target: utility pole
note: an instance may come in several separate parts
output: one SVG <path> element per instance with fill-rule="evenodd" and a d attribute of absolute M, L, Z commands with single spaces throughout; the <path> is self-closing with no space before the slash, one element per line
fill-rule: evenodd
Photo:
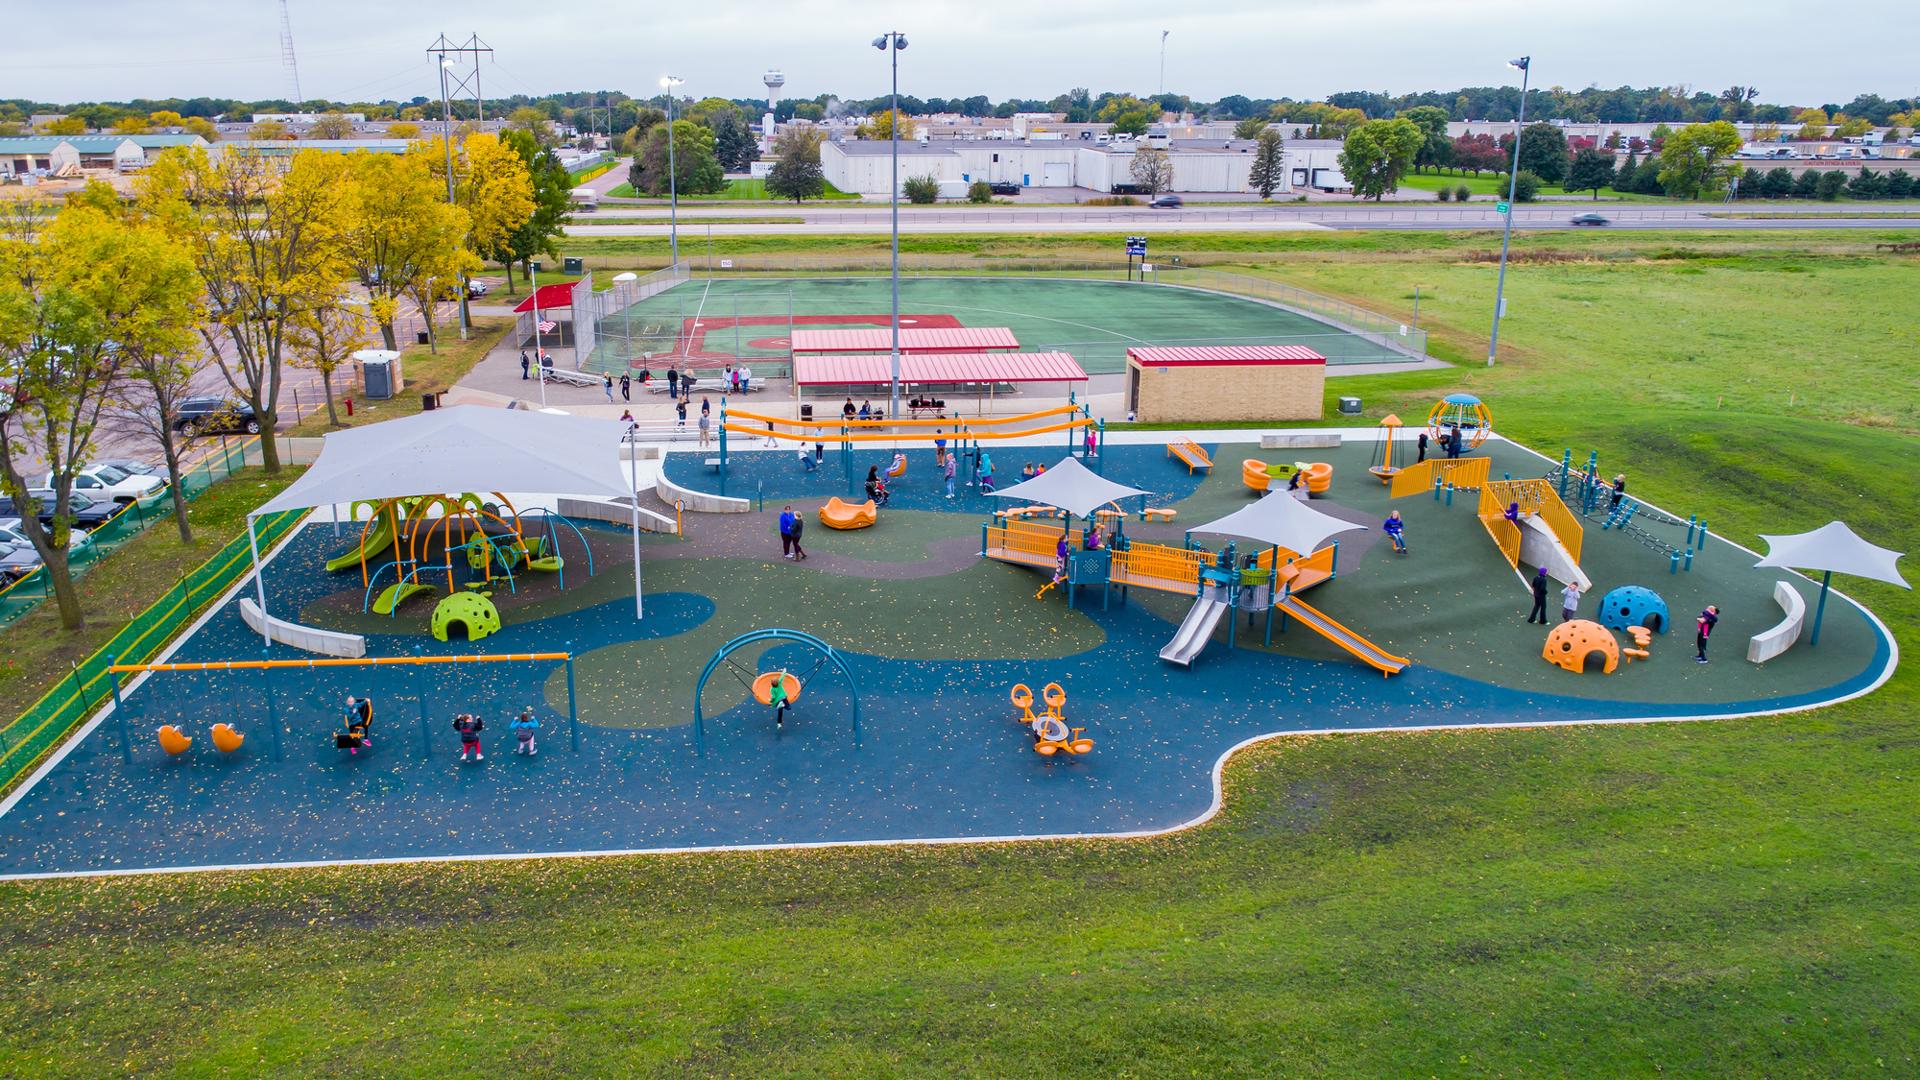
<path fill-rule="evenodd" d="M 480 97 L 479 78 L 481 55 L 491 56 L 494 51 L 473 33 L 465 42 L 455 44 L 443 32 L 426 51 L 437 58 L 441 85 L 443 140 L 445 145 L 448 203 L 457 203 L 452 153 L 451 97 L 455 93 L 466 93 L 470 89 L 475 101 L 477 116 L 484 120 L 484 105 Z M 470 335 L 472 322 L 467 293 L 467 279 L 464 271 L 459 280 L 459 308 L 462 340 Z M 455 57 L 472 57 L 473 71 L 464 75 L 457 74 Z"/>
<path fill-rule="evenodd" d="M 1170 30 L 1163 30 L 1160 41 L 1159 81 L 1158 85 L 1157 96 L 1165 94 L 1164 81 L 1166 45 Z"/>
<path fill-rule="evenodd" d="M 1519 68 L 1523 73 L 1523 81 L 1515 126 L 1514 149 L 1510 177 L 1509 194 L 1504 215 L 1503 240 L 1496 289 L 1496 302 L 1494 308 L 1486 366 L 1493 366 L 1496 358 L 1500 322 L 1504 312 L 1504 281 L 1510 244 L 1521 140 L 1524 133 L 1525 100 L 1530 76 L 1530 54 L 1509 62 L 1510 66 Z"/>

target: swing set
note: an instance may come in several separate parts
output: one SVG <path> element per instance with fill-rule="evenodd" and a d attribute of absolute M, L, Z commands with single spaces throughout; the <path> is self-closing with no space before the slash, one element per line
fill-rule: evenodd
<path fill-rule="evenodd" d="M 859 685 L 843 655 L 822 639 L 800 631 L 777 628 L 766 628 L 748 632 L 728 641 L 709 658 L 698 679 L 693 696 L 696 753 L 704 754 L 704 718 L 702 695 L 710 677 L 724 666 L 760 705 L 771 706 L 774 679 L 782 679 L 787 705 L 796 703 L 814 676 L 831 664 L 845 680 L 852 698 L 851 727 L 855 747 L 859 746 L 861 734 Z M 818 654 L 813 665 L 799 675 L 787 670 L 758 672 L 731 658 L 734 652 L 748 645 L 776 640 L 797 642 L 810 648 Z"/>

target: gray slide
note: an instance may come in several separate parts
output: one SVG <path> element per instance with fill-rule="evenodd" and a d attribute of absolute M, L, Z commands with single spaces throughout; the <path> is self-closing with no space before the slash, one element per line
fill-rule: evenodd
<path fill-rule="evenodd" d="M 1174 637 L 1159 653 L 1161 659 L 1184 667 L 1189 666 L 1210 639 L 1221 618 L 1230 609 L 1225 602 L 1200 597 L 1195 602 Z"/>

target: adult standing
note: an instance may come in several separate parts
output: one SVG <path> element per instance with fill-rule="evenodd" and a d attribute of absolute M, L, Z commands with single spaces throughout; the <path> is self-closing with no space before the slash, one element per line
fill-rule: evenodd
<path fill-rule="evenodd" d="M 603 390 L 608 403 L 613 403 L 613 393 L 614 383 L 610 374 L 603 374 Z"/>
<path fill-rule="evenodd" d="M 676 365 L 670 364 L 667 374 L 670 398 L 679 399 L 680 374 Z"/>
<path fill-rule="evenodd" d="M 1449 459 L 1459 458 L 1463 451 L 1463 440 L 1461 427 L 1457 424 L 1450 426 L 1447 450 Z"/>
<path fill-rule="evenodd" d="M 520 352 L 519 358 L 523 381 L 530 380 L 530 359 L 528 354 L 524 348 Z"/>
<path fill-rule="evenodd" d="M 781 540 L 782 552 L 782 557 L 788 559 L 794 558 L 793 551 L 794 542 L 793 537 L 793 531 L 797 518 L 792 509 L 791 505 L 786 505 L 779 516 L 778 521 L 778 529 Z"/>
<path fill-rule="evenodd" d="M 1548 624 L 1547 609 L 1548 581 L 1546 568 L 1540 567 L 1531 582 L 1533 605 L 1527 620 L 1528 624 L 1537 622 L 1543 625 Z"/>
<path fill-rule="evenodd" d="M 805 519 L 803 515 L 794 514 L 791 535 L 793 554 L 796 561 L 803 561 L 808 557 L 802 545 L 802 537 L 805 526 Z"/>
<path fill-rule="evenodd" d="M 1618 473 L 1613 477 L 1609 508 L 1610 513 L 1617 510 L 1625 494 L 1627 481 L 1623 473 Z"/>
<path fill-rule="evenodd" d="M 1423 431 L 1418 435 L 1417 446 L 1418 453 L 1416 464 L 1423 463 L 1427 455 L 1429 444 L 1429 437 L 1427 433 Z"/>
<path fill-rule="evenodd" d="M 1702 664 L 1708 664 L 1707 649 L 1710 636 L 1719 618 L 1717 605 L 1708 605 L 1696 619 L 1696 647 L 1697 651 L 1696 662 Z"/>
<path fill-rule="evenodd" d="M 631 380 L 629 373 L 623 372 L 619 380 L 620 391 L 623 402 L 630 402 Z"/>

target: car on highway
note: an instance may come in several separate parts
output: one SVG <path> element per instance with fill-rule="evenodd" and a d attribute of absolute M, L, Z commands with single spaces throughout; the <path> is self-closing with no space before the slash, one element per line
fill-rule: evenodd
<path fill-rule="evenodd" d="M 1610 223 L 1608 218 L 1596 212 L 1585 212 L 1571 216 L 1570 223 L 1575 226 L 1604 226 Z"/>
<path fill-rule="evenodd" d="M 98 463 L 84 466 L 74 474 L 73 489 L 91 497 L 105 499 L 124 504 L 149 498 L 165 487 L 165 482 L 156 476 L 129 473 L 109 464 Z M 52 474 L 43 474 L 38 485 L 50 489 L 53 482 Z"/>
<path fill-rule="evenodd" d="M 118 505 L 110 501 L 96 500 L 78 492 L 72 492 L 69 498 L 69 509 L 74 525 L 94 529 L 111 519 L 120 509 Z M 29 489 L 28 493 L 40 506 L 38 517 L 42 524 L 50 524 L 53 516 L 54 492 L 44 489 Z M 23 517 L 21 511 L 10 497 L 0 496 L 0 517 Z"/>
<path fill-rule="evenodd" d="M 259 434 L 260 426 L 251 406 L 246 403 L 208 396 L 184 398 L 178 403 L 171 425 L 176 432 L 194 435 L 227 433 L 232 434 Z"/>
<path fill-rule="evenodd" d="M 1149 204 L 1150 208 L 1161 209 L 1180 209 L 1184 204 L 1182 197 L 1172 194 L 1167 194 L 1158 197 Z"/>

